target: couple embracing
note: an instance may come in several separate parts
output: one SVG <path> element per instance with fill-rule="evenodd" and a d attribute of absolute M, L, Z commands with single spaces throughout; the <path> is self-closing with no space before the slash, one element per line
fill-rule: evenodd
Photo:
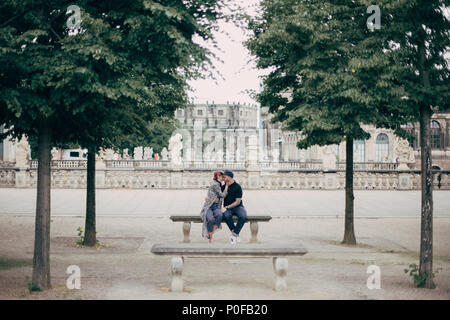
<path fill-rule="evenodd" d="M 216 231 L 221 229 L 221 223 L 223 219 L 228 226 L 231 232 L 230 242 L 233 244 L 240 242 L 239 234 L 247 219 L 247 212 L 243 205 L 242 198 L 243 193 L 240 185 L 235 181 L 233 172 L 229 170 L 220 171 L 214 172 L 213 180 L 211 186 L 209 187 L 206 199 L 200 214 L 203 222 L 202 236 L 208 239 L 212 242 L 213 235 Z M 236 225 L 233 220 L 233 214 L 238 218 Z"/>

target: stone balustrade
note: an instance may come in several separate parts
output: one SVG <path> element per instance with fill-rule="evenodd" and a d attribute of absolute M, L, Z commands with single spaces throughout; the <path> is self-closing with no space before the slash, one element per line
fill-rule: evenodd
<path fill-rule="evenodd" d="M 211 184 L 212 171 L 221 168 L 228 168 L 234 170 L 237 181 L 246 189 L 260 189 L 264 190 L 287 189 L 301 190 L 305 189 L 345 189 L 345 171 L 340 169 L 333 171 L 321 170 L 319 162 L 281 162 L 277 163 L 259 162 L 255 165 L 242 162 L 227 163 L 205 162 L 194 162 L 184 163 L 183 166 L 174 168 L 169 161 L 160 161 L 144 160 L 140 161 L 128 160 L 107 160 L 101 169 L 97 168 L 96 173 L 96 188 L 162 189 L 206 188 Z M 420 190 L 421 182 L 420 170 L 395 170 L 385 167 L 381 169 L 369 165 L 366 170 L 360 169 L 354 171 L 354 190 Z M 86 161 L 80 160 L 52 160 L 52 188 L 86 188 Z M 28 168 L 18 168 L 11 165 L 0 166 L 0 187 L 36 188 L 37 179 L 37 161 L 32 160 Z M 434 174 L 434 183 L 435 189 L 450 190 L 450 171 L 441 171 Z"/>

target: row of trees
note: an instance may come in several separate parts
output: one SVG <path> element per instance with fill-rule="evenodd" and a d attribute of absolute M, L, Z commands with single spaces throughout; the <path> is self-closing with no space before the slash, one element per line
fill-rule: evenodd
<path fill-rule="evenodd" d="M 140 137 L 150 137 L 157 128 L 148 124 L 161 119 L 172 118 L 176 108 L 184 106 L 187 102 L 187 80 L 203 76 L 212 56 L 209 51 L 194 41 L 196 37 L 210 40 L 217 20 L 223 18 L 222 9 L 225 5 L 223 0 L 162 1 L 140 0 L 82 0 L 78 1 L 54 0 L 5 0 L 0 5 L 0 124 L 8 128 L 0 138 L 8 136 L 19 139 L 25 136 L 37 142 L 38 166 L 37 195 L 32 285 L 41 289 L 50 288 L 50 188 L 51 184 L 50 153 L 52 146 L 75 144 L 88 149 L 87 170 L 87 196 L 84 244 L 91 246 L 96 244 L 95 203 L 95 154 L 102 148 L 118 149 L 129 144 L 144 142 Z M 73 27 L 74 12 L 67 12 L 67 8 L 75 3 L 80 9 L 81 23 Z"/>
<path fill-rule="evenodd" d="M 300 149 L 309 146 L 335 144 L 346 141 L 346 169 L 345 228 L 343 244 L 356 244 L 353 220 L 354 211 L 353 176 L 353 140 L 366 139 L 370 136 L 361 126 L 367 124 L 393 129 L 399 136 L 408 137 L 402 125 L 420 120 L 422 189 L 420 275 L 426 277 L 425 287 L 434 288 L 432 276 L 432 218 L 433 210 L 432 187 L 432 168 L 429 125 L 432 112 L 440 108 L 448 110 L 450 98 L 449 59 L 444 56 L 450 45 L 450 24 L 444 13 L 450 2 L 446 0 L 422 0 L 376 1 L 381 10 L 381 28 L 377 30 L 367 24 L 370 15 L 366 12 L 372 1 L 360 0 L 353 1 L 341 0 L 261 0 L 261 14 L 255 18 L 249 18 L 248 28 L 252 31 L 252 37 L 245 43 L 257 60 L 257 67 L 271 71 L 264 81 L 264 89 L 258 96 L 258 100 L 275 114 L 274 121 L 280 121 L 286 129 L 301 130 L 303 138 L 297 144 Z"/>

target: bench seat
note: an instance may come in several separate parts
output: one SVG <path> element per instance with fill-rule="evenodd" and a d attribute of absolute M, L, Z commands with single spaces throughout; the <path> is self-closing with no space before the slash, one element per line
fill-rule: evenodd
<path fill-rule="evenodd" d="M 191 223 L 202 223 L 202 219 L 201 219 L 200 215 L 173 215 L 169 218 L 174 222 L 183 222 L 182 230 L 184 235 L 183 243 L 190 243 L 190 237 Z M 258 236 L 259 227 L 258 222 L 266 222 L 271 221 L 272 217 L 268 215 L 252 215 L 247 217 L 246 222 L 250 223 L 251 238 L 249 242 L 256 243 L 258 242 L 257 234 Z M 233 216 L 233 220 L 236 222 L 238 217 Z M 223 219 L 222 222 L 226 222 Z"/>
<path fill-rule="evenodd" d="M 288 266 L 287 256 L 302 256 L 308 252 L 302 245 L 298 244 L 294 245 L 290 244 L 261 244 L 251 243 L 247 244 L 195 243 L 183 243 L 181 244 L 156 244 L 152 246 L 151 252 L 156 255 L 168 255 L 172 256 L 171 265 L 172 280 L 171 285 L 171 291 L 182 292 L 184 285 L 183 286 L 182 274 L 185 256 L 207 257 L 209 258 L 216 257 L 239 256 L 254 258 L 267 257 L 272 257 L 274 270 L 276 275 L 274 289 L 278 291 L 287 289 L 286 278 Z"/>

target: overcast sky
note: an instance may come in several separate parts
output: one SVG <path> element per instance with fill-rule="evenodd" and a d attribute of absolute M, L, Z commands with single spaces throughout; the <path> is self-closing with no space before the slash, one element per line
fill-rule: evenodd
<path fill-rule="evenodd" d="M 214 103 L 239 102 L 256 103 L 245 90 L 254 90 L 258 92 L 260 84 L 259 75 L 268 74 L 269 71 L 257 70 L 255 64 L 254 59 L 242 43 L 249 36 L 231 23 L 220 23 L 220 28 L 223 32 L 216 32 L 215 37 L 221 51 L 217 51 L 210 44 L 199 41 L 202 45 L 207 47 L 220 57 L 224 62 L 214 61 L 214 65 L 220 72 L 224 79 L 217 76 L 217 83 L 212 79 L 190 81 L 189 83 L 195 91 L 190 93 L 189 96 L 194 99 L 194 103 L 216 102 Z M 244 8 L 248 14 L 255 15 L 260 0 L 230 0 L 227 2 L 237 4 Z M 447 18 L 450 16 L 450 11 L 447 7 L 444 11 Z"/>
<path fill-rule="evenodd" d="M 258 77 L 264 73 L 256 69 L 254 62 L 250 62 L 251 58 L 250 54 L 242 43 L 246 38 L 245 33 L 231 23 L 220 23 L 220 29 L 228 34 L 221 32 L 215 33 L 215 37 L 221 52 L 213 49 L 211 45 L 198 41 L 203 45 L 211 49 L 224 62 L 214 61 L 214 65 L 220 72 L 224 79 L 216 75 L 217 83 L 211 79 L 190 81 L 189 83 L 196 92 L 191 92 L 189 96 L 194 99 L 195 103 L 216 102 L 214 103 L 238 102 L 257 103 L 244 90 L 254 90 L 258 91 L 260 81 Z M 258 0 L 230 0 L 246 8 L 246 12 L 254 15 Z"/>

